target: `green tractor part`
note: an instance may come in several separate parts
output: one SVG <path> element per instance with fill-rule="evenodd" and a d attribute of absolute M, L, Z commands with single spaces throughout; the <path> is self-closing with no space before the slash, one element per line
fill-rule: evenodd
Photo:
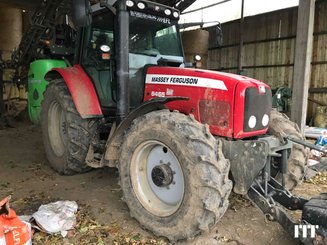
<path fill-rule="evenodd" d="M 291 97 L 292 95 L 292 91 L 290 88 L 284 87 L 278 87 L 280 88 L 273 89 L 272 92 L 273 96 L 272 100 L 272 104 L 273 108 L 276 108 L 278 112 L 281 112 L 286 113 L 288 110 L 288 101 Z"/>
<path fill-rule="evenodd" d="M 41 60 L 37 60 L 31 63 L 28 76 L 28 111 L 30 120 L 35 124 L 38 124 L 40 121 L 40 116 L 41 104 L 43 100 L 43 93 L 45 90 L 48 83 L 44 78 L 47 72 L 54 68 L 63 68 L 68 67 L 64 60 L 60 60 L 43 59 Z"/>

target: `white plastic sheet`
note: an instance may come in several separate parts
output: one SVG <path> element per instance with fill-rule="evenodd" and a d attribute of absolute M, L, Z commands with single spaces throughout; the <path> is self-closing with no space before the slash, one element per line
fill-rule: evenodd
<path fill-rule="evenodd" d="M 47 233 L 51 234 L 59 232 L 63 235 L 69 230 L 75 227 L 76 223 L 76 218 L 75 213 L 77 212 L 78 206 L 75 201 L 56 201 L 58 202 L 50 203 L 45 205 L 41 205 L 36 213 L 35 212 L 32 216 L 40 229 Z"/>

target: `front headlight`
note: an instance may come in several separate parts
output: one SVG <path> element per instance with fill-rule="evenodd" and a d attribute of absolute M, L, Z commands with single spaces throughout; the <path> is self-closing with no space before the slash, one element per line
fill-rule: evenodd
<path fill-rule="evenodd" d="M 145 9 L 146 6 L 145 5 L 143 2 L 139 2 L 137 5 L 138 8 L 142 10 Z"/>
<path fill-rule="evenodd" d="M 134 6 L 134 2 L 130 0 L 127 0 L 126 3 L 127 6 L 129 7 L 133 7 Z"/>
<path fill-rule="evenodd" d="M 173 15 L 176 19 L 177 18 L 179 17 L 179 13 L 178 12 L 174 12 Z"/>
<path fill-rule="evenodd" d="M 167 16 L 171 15 L 172 11 L 170 9 L 166 9 L 164 12 Z"/>
<path fill-rule="evenodd" d="M 269 116 L 266 114 L 265 113 L 262 119 L 262 124 L 265 128 L 269 123 Z"/>
<path fill-rule="evenodd" d="M 249 119 L 248 124 L 249 128 L 253 129 L 254 128 L 255 128 L 257 121 L 256 117 L 252 115 Z"/>

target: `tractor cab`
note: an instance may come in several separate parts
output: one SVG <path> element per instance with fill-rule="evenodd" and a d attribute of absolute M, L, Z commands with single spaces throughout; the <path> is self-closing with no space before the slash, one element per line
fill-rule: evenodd
<path fill-rule="evenodd" d="M 132 109 L 140 105 L 143 101 L 145 75 L 148 67 L 160 65 L 166 65 L 179 67 L 184 63 L 184 59 L 178 26 L 179 12 L 171 8 L 158 4 L 145 1 L 126 1 L 126 9 L 129 16 L 128 28 L 129 32 L 124 34 L 128 37 L 128 46 L 123 48 L 128 50 L 128 71 L 129 75 L 128 79 L 130 108 Z M 94 85 L 101 104 L 105 111 L 106 108 L 115 108 L 117 105 L 117 79 L 116 75 L 117 63 L 117 56 L 120 51 L 116 49 L 120 38 L 116 30 L 118 24 L 117 13 L 105 5 L 97 4 L 92 6 L 92 23 L 79 29 L 77 49 L 78 53 L 76 63 L 81 65 L 92 81 Z"/>

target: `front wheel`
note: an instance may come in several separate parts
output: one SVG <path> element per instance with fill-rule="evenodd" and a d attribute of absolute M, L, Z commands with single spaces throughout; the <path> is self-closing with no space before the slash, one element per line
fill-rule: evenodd
<path fill-rule="evenodd" d="M 222 153 L 221 143 L 210 134 L 208 127 L 199 123 L 192 117 L 175 112 L 165 110 L 152 112 L 135 120 L 126 135 L 122 148 L 119 166 L 121 185 L 125 201 L 130 209 L 131 216 L 138 220 L 142 226 L 159 236 L 165 236 L 171 241 L 192 238 L 201 232 L 209 229 L 218 222 L 227 209 L 229 196 L 232 188 L 232 182 L 228 179 L 229 167 L 229 161 L 225 159 Z"/>

